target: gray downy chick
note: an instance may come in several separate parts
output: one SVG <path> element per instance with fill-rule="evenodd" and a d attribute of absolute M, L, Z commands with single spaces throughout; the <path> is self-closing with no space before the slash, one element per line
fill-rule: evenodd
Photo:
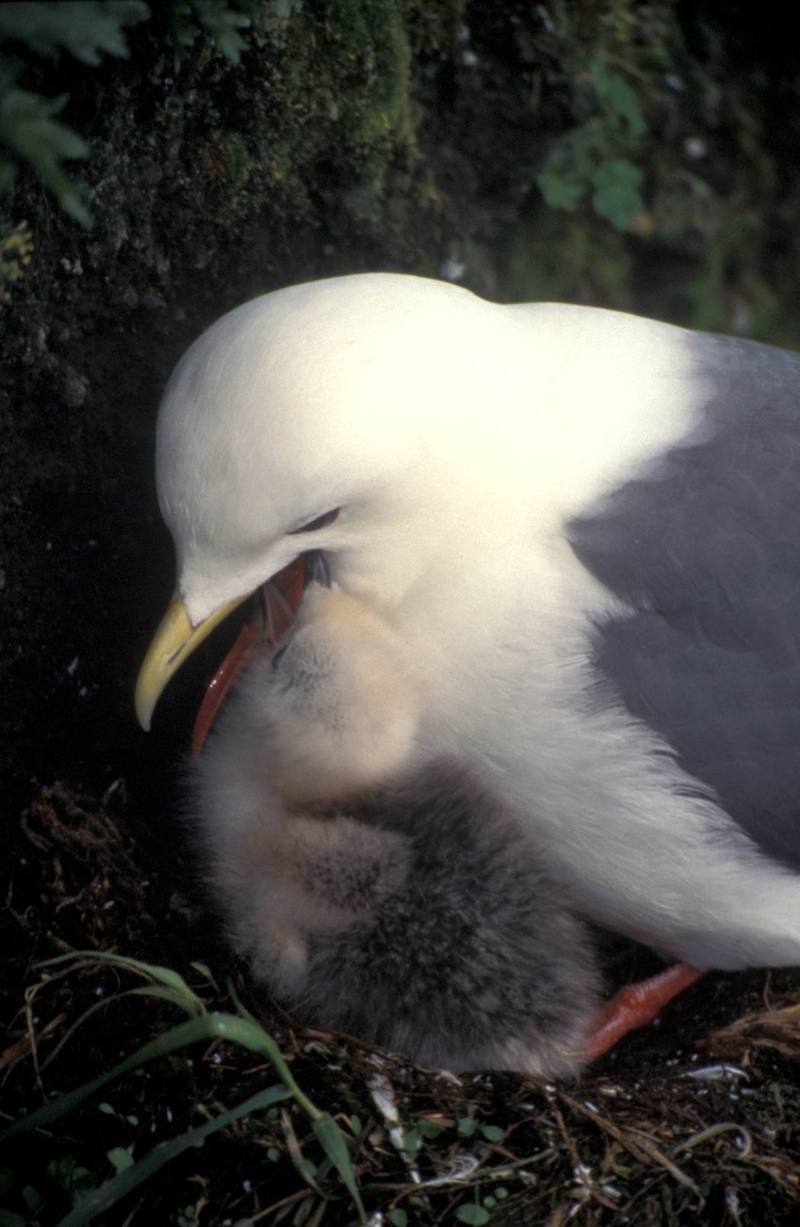
<path fill-rule="evenodd" d="M 256 975 L 277 997 L 307 1021 L 351 1033 L 429 1066 L 459 1070 L 494 1067 L 554 1077 L 576 1072 L 601 985 L 588 930 L 565 905 L 563 891 L 548 880 L 522 827 L 465 764 L 446 761 L 425 762 L 415 740 L 422 687 L 401 637 L 369 608 L 339 591 L 309 589 L 290 640 L 275 657 L 265 652 L 252 662 L 224 711 L 194 774 L 193 807 L 208 853 L 211 883 L 235 946 L 250 960 Z"/>

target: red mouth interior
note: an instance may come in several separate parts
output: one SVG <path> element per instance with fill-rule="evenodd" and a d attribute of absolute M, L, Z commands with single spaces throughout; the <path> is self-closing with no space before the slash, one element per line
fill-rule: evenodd
<path fill-rule="evenodd" d="M 197 759 L 201 753 L 209 732 L 225 699 L 258 647 L 273 645 L 278 642 L 290 625 L 302 599 L 306 581 L 306 559 L 301 555 L 263 586 L 264 609 L 255 612 L 248 622 L 243 625 L 235 641 L 211 679 L 197 714 L 193 729 L 191 748 L 192 759 Z"/>

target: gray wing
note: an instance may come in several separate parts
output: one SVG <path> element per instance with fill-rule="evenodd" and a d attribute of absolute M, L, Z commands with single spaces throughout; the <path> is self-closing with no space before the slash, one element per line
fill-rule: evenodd
<path fill-rule="evenodd" d="M 647 475 L 623 485 L 590 512 L 568 524 L 568 539 L 582 563 L 635 610 L 631 615 L 597 625 L 594 662 L 600 682 L 620 695 L 628 710 L 659 732 L 672 746 L 683 769 L 715 790 L 724 808 L 767 854 L 800 868 L 800 356 L 752 342 L 700 334 L 692 339 L 697 378 L 709 388 L 702 437 L 665 455 Z"/>

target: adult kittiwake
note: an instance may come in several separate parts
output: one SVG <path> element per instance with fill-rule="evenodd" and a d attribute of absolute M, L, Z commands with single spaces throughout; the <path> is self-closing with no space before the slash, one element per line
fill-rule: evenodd
<path fill-rule="evenodd" d="M 451 284 L 395 274 L 368 274 L 312 282 L 259 297 L 221 318 L 187 351 L 168 384 L 158 423 L 157 476 L 160 506 L 177 548 L 177 593 L 140 673 L 136 702 L 145 727 L 163 686 L 202 637 L 254 589 L 312 546 L 323 551 L 337 586 L 373 607 L 411 642 L 423 689 L 422 756 L 471 762 L 493 795 L 531 824 L 548 871 L 593 920 L 701 968 L 800 963 L 800 356 L 751 342 L 698 333 L 612 311 L 559 304 L 495 305 Z"/>

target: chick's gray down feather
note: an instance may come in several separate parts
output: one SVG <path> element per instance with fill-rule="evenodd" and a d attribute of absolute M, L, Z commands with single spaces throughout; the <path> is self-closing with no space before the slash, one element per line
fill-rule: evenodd
<path fill-rule="evenodd" d="M 419 717 L 412 668 L 403 644 L 374 613 L 340 592 L 308 595 L 296 631 L 274 664 L 266 651 L 254 662 L 224 712 L 194 775 L 192 812 L 207 848 L 210 881 L 235 946 L 250 959 L 256 974 L 281 1000 L 308 1021 L 345 1031 L 433 1066 L 453 1069 L 506 1068 L 553 1076 L 576 1071 L 599 991 L 599 977 L 587 929 L 566 906 L 563 889 L 548 881 L 527 832 L 463 762 L 425 762 L 413 740 Z M 337 801 L 330 790 L 348 793 Z"/>

